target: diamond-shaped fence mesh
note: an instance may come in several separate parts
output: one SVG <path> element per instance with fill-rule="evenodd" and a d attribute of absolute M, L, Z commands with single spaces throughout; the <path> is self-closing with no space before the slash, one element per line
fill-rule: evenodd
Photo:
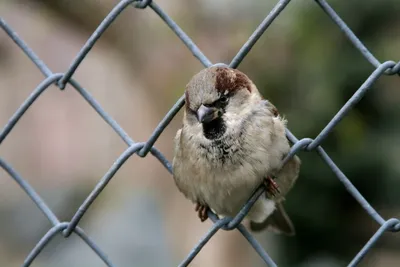
<path fill-rule="evenodd" d="M 160 161 L 165 168 L 171 173 L 171 166 L 168 160 L 153 145 L 184 104 L 184 96 L 180 97 L 153 132 L 147 142 L 135 142 L 78 82 L 72 78 L 74 73 L 96 42 L 119 15 L 128 7 L 134 7 L 140 9 L 152 9 L 169 27 L 205 67 L 213 65 L 201 51 L 183 31 L 153 0 L 123 0 L 118 3 L 104 19 L 82 48 L 65 73 L 53 73 L 38 57 L 6 22 L 0 17 L 0 26 L 42 72 L 45 78 L 35 89 L 9 120 L 0 133 L 0 146 L 27 110 L 50 85 L 54 84 L 63 90 L 68 82 L 83 97 L 123 140 L 129 146 L 116 160 L 112 166 L 95 187 L 76 212 L 69 222 L 61 222 L 37 193 L 6 161 L 0 158 L 0 165 L 19 185 L 49 220 L 53 226 L 40 240 L 25 259 L 23 266 L 29 266 L 56 235 L 60 234 L 67 238 L 73 233 L 77 235 L 98 255 L 107 266 L 114 266 L 112 262 L 89 236 L 78 225 L 83 216 L 112 178 L 128 158 L 136 154 L 140 157 L 146 157 L 149 152 Z M 310 151 L 316 151 L 326 164 L 343 184 L 348 192 L 357 200 L 362 207 L 380 226 L 378 230 L 370 239 L 347 266 L 354 266 L 358 264 L 384 232 L 396 232 L 400 230 L 400 221 L 395 218 L 385 220 L 368 202 L 353 185 L 346 176 L 336 165 L 320 145 L 336 126 L 382 75 L 392 75 L 400 73 L 400 62 L 387 61 L 382 63 L 377 60 L 325 0 L 314 0 L 320 7 L 332 20 L 375 69 L 368 78 L 324 128 L 314 139 L 306 138 L 299 140 L 287 129 L 287 137 L 293 144 L 290 153 L 284 160 L 285 162 L 301 150 Z M 247 203 L 235 217 L 220 219 L 210 211 L 209 216 L 214 223 L 210 229 L 186 257 L 179 266 L 187 266 L 214 235 L 218 230 L 238 230 L 252 246 L 268 266 L 277 266 L 264 249 L 251 234 L 241 223 L 254 202 L 265 190 L 261 187 L 256 190 Z M 230 63 L 229 67 L 236 68 L 266 30 L 291 1 L 289 0 L 280 0 L 257 28 Z"/>

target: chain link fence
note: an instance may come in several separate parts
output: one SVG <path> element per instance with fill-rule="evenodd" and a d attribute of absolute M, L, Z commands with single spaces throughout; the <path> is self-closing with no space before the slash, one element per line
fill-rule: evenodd
<path fill-rule="evenodd" d="M 9 120 L 0 133 L 0 146 L 27 110 L 50 85 L 55 84 L 63 91 L 67 83 L 77 90 L 80 94 L 124 141 L 128 147 L 117 159 L 109 170 L 101 179 L 73 216 L 69 222 L 60 222 L 48 206 L 29 184 L 4 160 L 0 158 L 0 165 L 19 185 L 48 219 L 53 226 L 40 240 L 25 259 L 23 266 L 29 266 L 47 245 L 56 235 L 61 234 L 67 238 L 73 233 L 80 237 L 101 259 L 108 266 L 114 266 L 112 262 L 100 248 L 78 225 L 80 221 L 97 197 L 128 158 L 135 154 L 141 157 L 146 157 L 150 151 L 171 174 L 171 165 L 161 152 L 152 146 L 184 104 L 184 96 L 180 97 L 153 132 L 147 142 L 135 142 L 119 125 L 79 83 L 71 77 L 98 40 L 114 20 L 128 7 L 134 7 L 140 9 L 152 9 L 169 27 L 206 68 L 213 65 L 202 52 L 174 21 L 152 0 L 123 0 L 118 3 L 104 19 L 82 48 L 65 73 L 53 73 L 4 20 L 0 17 L 0 26 L 8 35 L 25 53 L 46 77 L 35 89 Z M 400 62 L 388 61 L 382 63 L 376 59 L 325 0 L 315 0 L 316 4 L 323 10 L 341 30 L 354 46 L 375 69 L 368 78 L 332 119 L 314 139 L 306 138 L 299 140 L 287 129 L 287 137 L 293 144 L 290 152 L 284 160 L 285 162 L 301 150 L 306 151 L 316 151 L 326 164 L 343 184 L 348 192 L 356 199 L 363 208 L 380 226 L 378 230 L 370 239 L 347 266 L 356 266 L 370 250 L 374 244 L 384 232 L 396 232 L 400 230 L 400 219 L 393 218 L 386 220 L 380 216 L 377 212 L 359 192 L 323 149 L 321 144 L 337 125 L 382 75 L 389 75 L 400 74 Z M 209 211 L 209 217 L 214 223 L 208 232 L 197 244 L 179 266 L 187 266 L 214 235 L 218 230 L 238 230 L 252 246 L 268 266 L 278 266 L 267 253 L 241 222 L 258 197 L 264 192 L 264 188 L 260 187 L 256 190 L 247 203 L 235 217 L 219 219 L 216 215 Z M 289 0 L 280 0 L 257 28 L 230 63 L 229 67 L 236 68 L 271 24 L 291 1 Z"/>

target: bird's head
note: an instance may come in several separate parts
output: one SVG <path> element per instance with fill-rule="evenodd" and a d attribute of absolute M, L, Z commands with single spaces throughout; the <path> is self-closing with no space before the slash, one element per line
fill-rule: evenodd
<path fill-rule="evenodd" d="M 228 132 L 234 132 L 246 115 L 251 112 L 252 105 L 261 99 L 258 90 L 251 80 L 243 73 L 237 70 L 222 66 L 212 66 L 201 71 L 193 77 L 186 87 L 185 95 L 186 105 L 184 120 L 185 126 L 195 134 L 202 134 L 206 139 L 213 140 L 218 139 Z"/>

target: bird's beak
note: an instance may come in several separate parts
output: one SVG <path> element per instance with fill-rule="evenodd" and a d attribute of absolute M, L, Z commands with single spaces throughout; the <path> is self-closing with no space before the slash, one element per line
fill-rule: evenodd
<path fill-rule="evenodd" d="M 206 123 L 210 122 L 215 119 L 221 116 L 218 109 L 214 107 L 207 107 L 203 105 L 201 105 L 197 111 L 197 118 L 200 123 Z"/>

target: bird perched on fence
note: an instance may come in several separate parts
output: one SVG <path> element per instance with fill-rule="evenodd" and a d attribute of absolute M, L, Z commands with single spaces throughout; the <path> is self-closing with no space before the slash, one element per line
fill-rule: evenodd
<path fill-rule="evenodd" d="M 296 155 L 282 167 L 282 161 L 291 149 L 285 134 L 286 120 L 280 116 L 275 106 L 268 101 L 263 99 L 254 83 L 243 73 L 235 69 L 223 66 L 212 66 L 201 71 L 193 77 L 186 87 L 185 94 L 186 101 L 182 128 L 176 133 L 173 166 L 173 174 L 176 185 L 181 192 L 196 205 L 196 210 L 202 222 L 208 218 L 207 210 L 210 209 L 220 216 L 235 216 L 251 196 L 252 192 L 263 183 L 266 187 L 266 191 L 255 203 L 245 218 L 250 219 L 250 230 L 259 231 L 266 229 L 293 236 L 295 232 L 292 222 L 283 208 L 282 201 L 297 179 L 300 167 L 300 160 Z"/>

